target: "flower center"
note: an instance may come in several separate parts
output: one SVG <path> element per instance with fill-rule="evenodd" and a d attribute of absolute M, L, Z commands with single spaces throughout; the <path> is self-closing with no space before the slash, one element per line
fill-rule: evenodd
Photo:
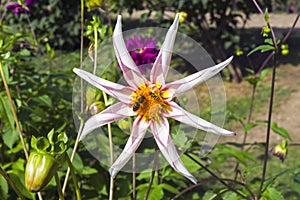
<path fill-rule="evenodd" d="M 161 91 L 161 86 L 158 84 L 144 84 L 142 85 L 136 89 L 136 91 L 132 93 L 132 109 L 146 121 L 151 120 L 158 122 L 161 121 L 162 117 L 163 114 L 169 111 L 171 111 L 171 108 L 162 96 L 164 91 Z"/>

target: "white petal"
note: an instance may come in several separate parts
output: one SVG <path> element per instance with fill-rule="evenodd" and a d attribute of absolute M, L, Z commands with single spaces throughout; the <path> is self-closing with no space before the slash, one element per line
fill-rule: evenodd
<path fill-rule="evenodd" d="M 129 85 L 136 88 L 146 82 L 145 78 L 142 75 L 140 71 L 134 62 L 127 49 L 123 38 L 121 17 L 119 14 L 117 21 L 117 23 L 114 30 L 113 37 L 113 43 L 116 56 L 123 73 L 124 78 Z"/>
<path fill-rule="evenodd" d="M 206 69 L 200 71 L 184 78 L 170 83 L 166 84 L 165 88 L 167 88 L 174 93 L 175 96 L 189 90 L 193 87 L 209 79 L 218 73 L 230 63 L 233 58 L 233 56 L 231 56 L 231 57 L 219 64 Z"/>
<path fill-rule="evenodd" d="M 109 95 L 115 98 L 124 103 L 129 103 L 131 100 L 131 95 L 134 90 L 131 88 L 127 86 L 125 86 L 109 81 L 106 80 L 96 76 L 86 71 L 76 68 L 73 69 L 73 70 L 78 76 L 87 81 L 87 82 L 103 91 Z"/>
<path fill-rule="evenodd" d="M 161 123 L 152 123 L 151 126 L 152 131 L 157 144 L 160 150 L 166 159 L 173 168 L 174 170 L 183 175 L 191 181 L 196 184 L 197 183 L 197 179 L 192 175 L 190 173 L 186 168 L 182 162 L 178 154 L 176 149 L 169 132 L 169 124 L 166 118 L 163 118 Z"/>
<path fill-rule="evenodd" d="M 149 122 L 146 122 L 139 117 L 134 120 L 132 128 L 132 132 L 123 150 L 117 159 L 111 167 L 110 167 L 109 171 L 112 177 L 115 177 L 120 170 L 128 161 L 133 155 L 141 143 L 146 133 L 147 129 L 149 126 Z"/>
<path fill-rule="evenodd" d="M 114 104 L 98 114 L 95 115 L 89 118 L 85 123 L 84 128 L 81 135 L 80 140 L 84 139 L 88 133 L 89 133 L 95 129 L 100 127 L 108 123 L 110 123 L 124 118 L 129 116 L 133 116 L 136 114 L 132 110 L 128 105 L 121 102 L 117 102 L 119 103 Z"/>
<path fill-rule="evenodd" d="M 170 105 L 172 109 L 172 111 L 164 115 L 167 117 L 169 117 L 181 122 L 189 125 L 202 130 L 220 135 L 232 136 L 236 135 L 235 132 L 232 132 L 219 127 L 211 123 L 204 120 L 199 117 L 188 112 L 182 108 L 174 102 L 170 102 L 169 106 Z"/>
<path fill-rule="evenodd" d="M 177 31 L 179 18 L 179 14 L 176 14 L 175 20 L 169 29 L 166 36 L 165 40 L 157 57 L 152 69 L 150 73 L 150 80 L 154 83 L 158 83 L 162 85 L 166 84 L 165 83 L 165 80 L 169 69 L 170 63 L 171 58 L 174 44 Z"/>

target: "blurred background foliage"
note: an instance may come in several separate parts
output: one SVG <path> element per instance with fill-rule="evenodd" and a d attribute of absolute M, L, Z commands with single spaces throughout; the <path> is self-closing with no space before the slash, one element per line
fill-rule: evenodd
<path fill-rule="evenodd" d="M 53 128 L 58 132 L 67 132 L 72 147 L 78 134 L 73 124 L 72 105 L 72 93 L 74 76 L 72 69 L 79 66 L 80 30 L 80 2 L 76 0 L 63 1 L 57 0 L 40 0 L 30 8 L 31 13 L 17 15 L 9 11 L 5 7 L 10 1 L 2 0 L 0 6 L 0 52 L 6 77 L 17 114 L 19 118 L 25 140 L 28 145 L 32 135 L 38 136 L 45 136 Z M 245 43 L 241 35 L 245 24 L 252 12 L 256 14 L 257 10 L 251 1 L 237 0 L 151 0 L 119 0 L 109 0 L 101 3 L 100 8 L 85 8 L 85 30 L 95 14 L 100 17 L 102 24 L 108 24 L 107 29 L 113 28 L 116 15 L 119 13 L 126 14 L 125 27 L 151 26 L 168 27 L 171 22 L 175 12 L 181 11 L 187 13 L 187 17 L 180 26 L 180 30 L 202 44 L 216 61 L 223 60 L 238 51 L 249 51 L 249 44 L 258 42 L 255 38 Z M 14 181 L 21 192 L 26 198 L 35 199 L 35 196 L 27 191 L 24 186 L 24 167 L 25 161 L 21 145 L 6 95 L 2 79 L 0 79 L 0 130 L 1 166 Z M 109 175 L 106 169 L 80 144 L 74 160 L 74 164 L 84 199 L 106 199 L 108 195 L 109 181 Z M 185 178 L 175 173 L 171 167 L 165 167 L 161 173 L 166 184 L 159 184 L 160 179 L 156 176 L 151 194 L 148 199 L 160 199 L 173 196 L 189 185 Z M 240 152 L 230 147 L 225 148 L 216 146 L 222 150 L 215 153 L 209 158 L 202 158 L 206 165 L 213 163 L 212 168 L 216 170 L 229 159 L 230 163 L 237 161 L 242 163 L 243 167 L 247 168 L 246 162 L 255 166 L 255 159 L 245 152 Z M 131 174 L 119 173 L 115 188 L 115 199 L 126 199 L 132 192 Z M 215 189 L 204 186 L 185 194 L 185 199 L 198 199 L 202 196 L 208 199 L 222 187 L 217 183 Z M 285 0 L 260 0 L 259 3 L 273 12 L 286 12 L 291 1 Z M 230 66 L 228 74 L 228 80 L 241 81 L 245 72 L 243 64 L 247 56 L 242 53 L 244 58 Z M 4 179 L 0 175 L 0 199 L 16 199 L 17 197 Z M 151 174 L 143 173 L 137 177 L 138 184 L 137 197 L 142 197 L 145 193 Z M 52 180 L 43 193 L 45 199 L 57 199 L 55 182 Z M 198 165 L 193 165 L 189 159 L 185 158 L 184 163 L 199 172 L 198 177 L 213 182 Z M 116 141 L 125 144 L 124 135 L 117 126 L 113 127 Z M 67 186 L 66 199 L 72 199 L 74 195 L 72 183 Z M 287 173 L 294 175 L 293 183 L 299 183 L 299 173 L 296 169 Z M 89 39 L 85 36 L 85 56 L 88 56 Z M 64 178 L 67 165 L 59 173 L 60 178 Z M 107 30 L 102 37 L 109 37 L 111 32 Z M 225 198 L 234 194 L 224 191 Z M 191 152 L 195 147 L 199 144 L 195 142 L 191 146 Z M 249 169 L 249 174 L 255 174 L 255 170 Z M 183 134 L 179 138 L 187 140 Z M 298 0 L 295 5 L 299 7 Z M 183 141 L 174 141 L 179 143 Z"/>

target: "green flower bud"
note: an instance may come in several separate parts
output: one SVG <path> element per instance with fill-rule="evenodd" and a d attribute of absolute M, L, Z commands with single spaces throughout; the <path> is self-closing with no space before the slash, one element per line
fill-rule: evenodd
<path fill-rule="evenodd" d="M 105 109 L 105 105 L 104 102 L 99 101 L 95 101 L 97 102 L 92 103 L 89 108 L 91 115 L 94 115 L 99 113 Z"/>
<path fill-rule="evenodd" d="M 49 182 L 55 174 L 59 168 L 59 164 L 55 158 L 51 155 L 45 153 L 31 152 L 26 166 L 25 175 L 25 184 L 27 189 L 31 192 L 37 192 L 44 188 Z"/>

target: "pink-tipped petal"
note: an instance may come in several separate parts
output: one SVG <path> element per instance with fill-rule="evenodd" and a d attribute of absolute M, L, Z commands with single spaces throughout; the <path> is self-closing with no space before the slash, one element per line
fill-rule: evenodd
<path fill-rule="evenodd" d="M 198 116 L 192 114 L 188 112 L 182 108 L 174 102 L 170 102 L 169 105 L 171 106 L 172 110 L 171 112 L 165 114 L 166 117 L 169 117 L 186 124 L 205 131 L 217 134 L 218 135 L 232 136 L 236 135 L 235 132 L 232 132 L 219 127 L 198 117 Z"/>
<path fill-rule="evenodd" d="M 149 122 L 147 122 L 141 119 L 141 117 L 139 117 L 134 120 L 132 128 L 132 132 L 123 150 L 117 159 L 114 163 L 109 169 L 110 175 L 114 178 L 120 170 L 128 161 L 133 155 L 141 143 L 146 133 L 147 129 L 149 126 Z"/>
<path fill-rule="evenodd" d="M 110 123 L 124 118 L 129 116 L 133 116 L 136 114 L 132 110 L 128 105 L 121 102 L 117 102 L 119 103 L 114 104 L 103 111 L 91 117 L 85 122 L 83 131 L 82 131 L 80 139 L 81 140 L 85 138 L 87 134 L 88 134 L 95 129 L 100 127 L 108 123 Z"/>
<path fill-rule="evenodd" d="M 117 21 L 117 23 L 114 30 L 113 37 L 113 43 L 116 56 L 121 69 L 122 70 L 125 81 L 131 86 L 136 88 L 142 84 L 145 83 L 146 80 L 142 75 L 129 53 L 126 47 L 123 37 L 121 16 L 119 14 Z"/>
<path fill-rule="evenodd" d="M 159 123 L 151 123 L 151 127 L 154 137 L 159 148 L 162 153 L 166 159 L 173 168 L 174 170 L 183 175 L 195 184 L 197 183 L 197 179 L 192 175 L 190 173 L 186 168 L 182 162 L 178 154 L 169 132 L 169 124 L 166 118 L 163 118 L 161 122 Z"/>
<path fill-rule="evenodd" d="M 131 101 L 131 97 L 130 96 L 134 90 L 131 87 L 125 86 L 109 81 L 106 80 L 96 76 L 86 71 L 76 68 L 74 68 L 73 71 L 80 77 L 85 80 L 92 85 L 103 91 L 109 95 L 115 98 L 124 103 L 128 103 Z"/>
<path fill-rule="evenodd" d="M 175 20 L 169 29 L 166 36 L 165 40 L 157 57 L 152 69 L 150 73 L 150 80 L 154 83 L 158 83 L 162 85 L 166 84 L 165 83 L 165 80 L 169 69 L 174 43 L 177 31 L 179 18 L 179 14 L 176 14 Z"/>
<path fill-rule="evenodd" d="M 231 57 L 219 64 L 205 69 L 191 75 L 179 80 L 166 84 L 165 88 L 168 88 L 175 96 L 189 90 L 193 87 L 209 79 L 218 73 L 224 68 L 232 61 L 233 57 L 232 55 Z"/>

